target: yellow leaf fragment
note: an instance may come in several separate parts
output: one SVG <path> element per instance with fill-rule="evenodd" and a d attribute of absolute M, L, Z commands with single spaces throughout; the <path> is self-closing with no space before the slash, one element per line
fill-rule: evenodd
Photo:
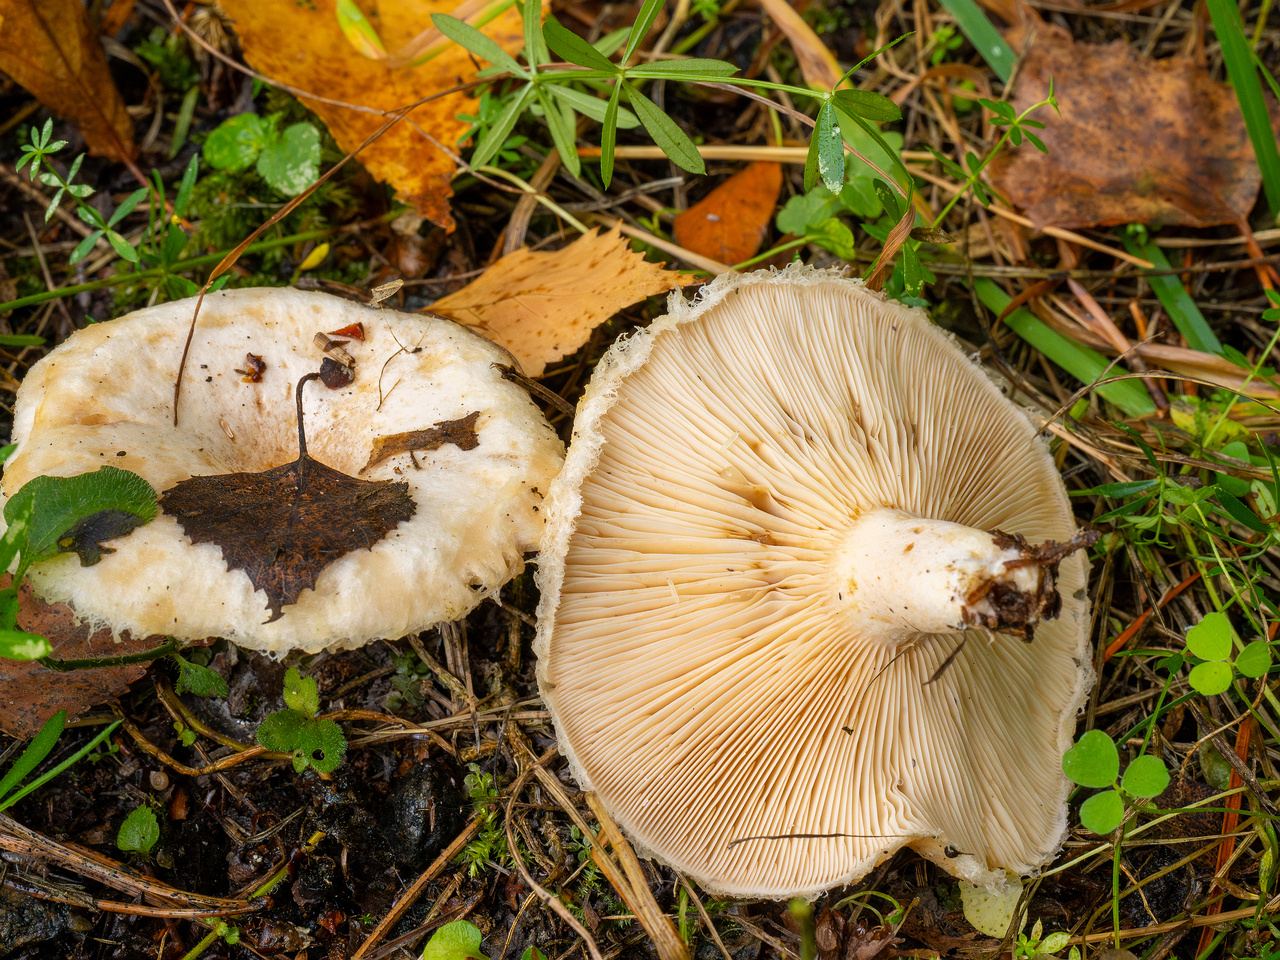
<path fill-rule="evenodd" d="M 1008 873 L 1007 882 L 1002 888 L 992 891 L 961 880 L 959 884 L 964 914 L 969 923 L 982 933 L 990 937 L 1003 938 L 1008 930 L 1013 919 L 1014 912 L 1021 897 L 1023 886 L 1022 880 L 1016 874 Z M 1020 932 L 1026 923 L 1026 916 L 1024 912 L 1016 932 Z"/>
<path fill-rule="evenodd" d="M 56 115 L 77 125 L 91 153 L 114 160 L 132 159 L 135 154 L 133 124 L 108 69 L 102 49 L 90 26 L 82 0 L 0 0 L 0 70 L 20 84 Z"/>
<path fill-rule="evenodd" d="M 787 38 L 792 47 L 805 82 L 811 88 L 828 91 L 832 90 L 843 75 L 835 56 L 825 45 L 816 33 L 787 0 L 759 0 L 760 6 Z"/>
<path fill-rule="evenodd" d="M 547 253 L 521 249 L 500 259 L 468 286 L 435 302 L 428 310 L 466 324 L 511 352 L 528 376 L 540 376 L 548 363 L 575 352 L 585 344 L 594 328 L 619 310 L 645 298 L 693 282 L 691 275 L 665 270 L 662 265 L 646 262 L 616 230 L 602 234 L 596 229 L 559 251 Z"/>
<path fill-rule="evenodd" d="M 377 4 L 341 3 L 344 19 L 339 21 L 338 0 L 310 0 L 306 3 L 220 0 L 219 5 L 233 19 L 247 62 L 265 75 L 347 106 L 303 97 L 302 101 L 322 119 L 343 151 L 354 150 L 383 125 L 389 113 L 474 79 L 478 65 L 465 50 L 452 43 L 422 66 L 393 66 L 372 44 L 375 37 L 388 49 L 398 50 L 432 28 L 432 13 L 467 14 L 455 0 L 382 0 Z M 374 178 L 393 185 L 399 198 L 413 206 L 418 214 L 450 230 L 454 227 L 448 204 L 456 163 L 451 155 L 468 126 L 456 114 L 477 114 L 478 100 L 468 92 L 454 92 L 423 103 L 358 155 Z M 512 54 L 524 46 L 520 13 L 514 7 L 484 26 L 484 32 Z M 367 19 L 357 25 L 355 12 Z"/>

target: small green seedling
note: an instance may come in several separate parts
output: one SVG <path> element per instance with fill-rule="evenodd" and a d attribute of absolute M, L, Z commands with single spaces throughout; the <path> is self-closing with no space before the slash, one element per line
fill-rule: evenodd
<path fill-rule="evenodd" d="M 464 779 L 464 787 L 472 804 L 473 813 L 480 821 L 480 827 L 474 839 L 465 846 L 457 860 L 468 865 L 470 877 L 478 877 L 491 861 L 501 861 L 507 858 L 509 852 L 504 828 L 498 817 L 498 795 L 492 774 L 483 770 L 478 764 L 468 764 L 469 772 Z"/>
<path fill-rule="evenodd" d="M 178 654 L 172 654 L 171 657 L 179 667 L 179 675 L 175 685 L 175 691 L 179 696 L 188 692 L 201 697 L 225 697 L 229 694 L 226 682 L 220 674 L 204 666 L 194 663 Z"/>
<path fill-rule="evenodd" d="M 480 949 L 482 934 L 478 927 L 466 920 L 457 920 L 444 925 L 435 932 L 425 946 L 422 955 L 422 960 L 490 960 Z"/>
<path fill-rule="evenodd" d="M 270 187 L 285 196 L 297 196 L 318 177 L 321 155 L 321 140 L 319 130 L 309 122 L 295 123 L 278 132 L 275 116 L 265 118 L 249 113 L 243 113 L 226 120 L 210 134 L 203 147 L 204 159 L 214 168 L 227 172 L 238 173 L 254 165 L 257 172 Z"/>
<path fill-rule="evenodd" d="M 0 780 L 0 811 L 7 809 L 64 771 L 90 753 L 116 729 L 120 721 L 111 724 L 87 744 L 70 757 L 19 789 L 25 779 L 49 756 L 65 728 L 66 710 L 60 710 L 45 722 L 23 752 Z"/>
<path fill-rule="evenodd" d="M 1186 638 L 1187 651 L 1204 662 L 1193 667 L 1188 678 L 1190 685 L 1201 694 L 1209 696 L 1224 693 L 1230 686 L 1235 674 L 1250 678 L 1266 676 L 1272 664 L 1270 645 L 1264 640 L 1254 641 L 1245 646 L 1235 658 L 1231 658 L 1236 634 L 1226 614 L 1217 611 L 1206 614 L 1202 620 L 1188 631 Z"/>
<path fill-rule="evenodd" d="M 160 833 L 158 821 L 155 813 L 150 806 L 144 804 L 130 812 L 119 829 L 116 842 L 117 848 L 122 851 L 139 853 L 144 857 L 149 857 L 152 850 L 159 839 Z"/>
<path fill-rule="evenodd" d="M 1080 808 L 1081 823 L 1088 829 L 1099 834 L 1108 834 L 1117 828 L 1123 820 L 1126 804 L 1133 805 L 1134 799 L 1149 799 L 1163 793 L 1170 781 L 1168 770 L 1160 759 L 1151 755 L 1140 756 L 1130 763 L 1119 783 L 1119 752 L 1112 738 L 1100 730 L 1092 730 L 1085 733 L 1063 757 L 1062 770 L 1069 780 L 1084 787 L 1108 788 L 1086 800 Z"/>
<path fill-rule="evenodd" d="M 318 687 L 314 679 L 301 676 L 292 666 L 286 673 L 283 697 L 287 708 L 269 715 L 260 724 L 256 734 L 258 742 L 269 750 L 292 753 L 294 769 L 299 774 L 309 767 L 322 774 L 330 773 L 339 766 L 346 752 L 347 744 L 340 726 L 332 720 L 315 718 L 319 708 Z"/>
<path fill-rule="evenodd" d="M 1043 921 L 1037 920 L 1030 935 L 1020 933 L 1014 946 L 1013 953 L 1014 960 L 1031 960 L 1056 954 L 1067 944 L 1071 937 L 1069 933 L 1059 931 L 1043 937 Z M 1079 960 L 1081 955 L 1078 947 L 1072 947 L 1069 956 L 1069 960 Z"/>

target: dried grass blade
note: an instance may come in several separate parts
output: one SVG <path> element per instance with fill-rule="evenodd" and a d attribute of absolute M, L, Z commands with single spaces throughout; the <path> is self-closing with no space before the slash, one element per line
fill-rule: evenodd
<path fill-rule="evenodd" d="M 612 819 L 603 803 L 595 792 L 587 792 L 585 796 L 629 881 L 630 889 L 618 888 L 619 893 L 632 911 L 636 914 L 654 942 L 662 960 L 689 960 L 688 948 L 677 932 L 669 917 L 662 912 L 649 888 L 647 879 L 631 846 Z"/>

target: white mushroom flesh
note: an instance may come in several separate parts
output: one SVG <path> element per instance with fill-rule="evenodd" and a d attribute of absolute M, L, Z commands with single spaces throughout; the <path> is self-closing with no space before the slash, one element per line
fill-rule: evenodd
<path fill-rule="evenodd" d="M 950 633 L 963 614 L 949 599 L 976 566 L 1004 575 L 1007 561 L 985 531 L 1004 530 L 1037 542 L 1070 539 L 1076 528 L 1054 462 L 1027 419 L 921 312 L 895 305 L 832 273 L 790 270 L 780 274 L 721 279 L 694 305 L 673 299 L 673 312 L 609 352 L 580 405 L 566 468 L 552 488 L 540 567 L 539 680 L 565 752 L 582 787 L 597 790 L 618 822 L 649 852 L 719 893 L 775 897 L 808 894 L 860 877 L 906 843 L 974 882 L 1001 883 L 1004 868 L 1032 872 L 1055 853 L 1065 833 L 1066 784 L 1059 766 L 1089 681 L 1083 556 L 1068 556 L 1058 573 L 1063 615 L 1038 627 L 1032 642 L 983 630 Z M 964 648 L 935 682 L 926 684 L 964 640 Z"/>

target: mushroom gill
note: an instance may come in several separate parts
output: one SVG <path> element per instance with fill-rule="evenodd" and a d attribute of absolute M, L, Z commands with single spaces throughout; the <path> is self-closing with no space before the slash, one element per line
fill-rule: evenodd
<path fill-rule="evenodd" d="M 580 405 L 566 468 L 551 489 L 539 568 L 539 681 L 574 773 L 644 849 L 719 893 L 778 897 L 811 893 L 858 878 L 905 844 L 974 882 L 996 882 L 1006 868 L 1029 874 L 1055 854 L 1066 829 L 1066 785 L 1059 765 L 1089 681 L 1084 557 L 1031 545 L 1071 542 L 1077 528 L 1051 457 L 1025 416 L 926 318 L 831 272 L 793 270 L 723 279 L 607 354 Z M 1029 597 L 1024 623 L 999 622 L 1034 639 L 965 626 L 992 622 L 968 578 L 980 567 L 989 581 Z"/>

